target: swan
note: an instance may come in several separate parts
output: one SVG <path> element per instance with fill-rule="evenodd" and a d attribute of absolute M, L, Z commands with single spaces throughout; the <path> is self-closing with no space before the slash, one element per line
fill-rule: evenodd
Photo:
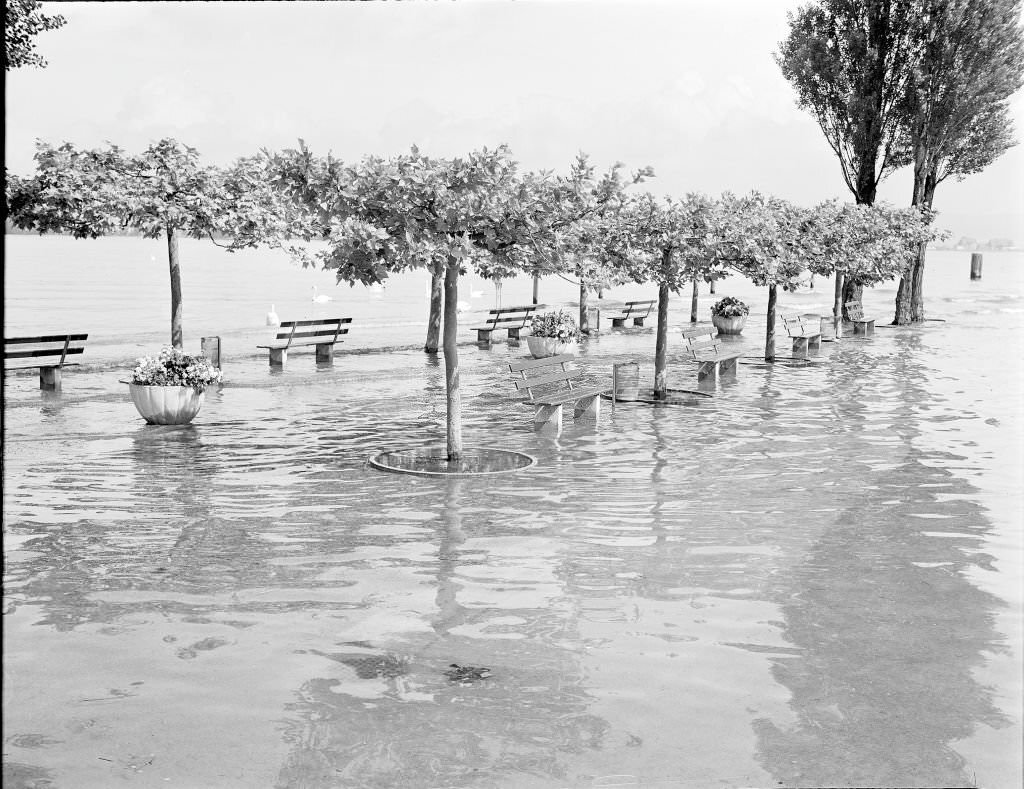
<path fill-rule="evenodd" d="M 483 291 L 478 289 L 471 289 L 470 297 L 474 299 L 479 298 L 483 295 Z"/>
<path fill-rule="evenodd" d="M 460 313 L 468 311 L 472 308 L 471 304 L 463 300 L 458 300 L 456 306 L 457 312 Z"/>
<path fill-rule="evenodd" d="M 325 303 L 331 301 L 332 297 L 328 295 L 318 293 L 318 288 L 315 284 L 311 287 L 313 292 L 312 301 L 315 303 Z"/>
<path fill-rule="evenodd" d="M 272 304 L 271 310 L 267 313 L 266 318 L 266 325 L 271 326 L 280 326 L 280 320 L 275 310 L 275 305 Z"/>

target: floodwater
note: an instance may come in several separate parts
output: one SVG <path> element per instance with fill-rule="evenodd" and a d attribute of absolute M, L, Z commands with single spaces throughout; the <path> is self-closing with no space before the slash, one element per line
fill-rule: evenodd
<path fill-rule="evenodd" d="M 987 258 L 983 281 L 968 282 L 968 260 L 936 275 L 928 313 L 944 319 L 824 345 L 811 365 L 757 363 L 765 323 L 761 305 L 735 344 L 747 353 L 737 375 L 690 405 L 607 404 L 597 422 L 567 420 L 561 434 L 532 427 L 530 410 L 514 400 L 506 363 L 527 354 L 525 345 L 477 349 L 467 328 L 461 345 L 465 445 L 523 451 L 538 463 L 515 473 L 445 479 L 381 472 L 366 463 L 375 451 L 423 447 L 444 437 L 444 367 L 420 351 L 420 325 L 390 327 L 389 351 L 369 349 L 355 330 L 330 367 L 317 367 L 310 352 L 292 354 L 283 372 L 270 372 L 264 352 L 232 339 L 224 377 L 190 427 L 146 426 L 131 405 L 110 305 L 97 304 L 98 343 L 91 363 L 65 371 L 62 394 L 41 393 L 35 373 L 7 376 L 4 393 L 4 786 L 16 787 L 612 787 L 1017 787 L 1021 783 L 1022 309 L 1019 257 Z M 650 380 L 655 336 L 649 329 L 603 333 L 580 344 L 581 364 L 607 378 L 613 362 L 636 358 Z M 670 385 L 693 388 L 696 375 L 674 341 L 670 355 Z M 796 307 L 830 300 L 827 282 L 814 294 L 784 295 Z M 892 288 L 868 293 L 865 307 L 891 304 Z M 684 323 L 689 298 L 678 298 L 672 318 Z"/>

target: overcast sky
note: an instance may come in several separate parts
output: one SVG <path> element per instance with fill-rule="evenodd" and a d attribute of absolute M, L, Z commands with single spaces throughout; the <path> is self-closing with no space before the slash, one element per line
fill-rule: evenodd
<path fill-rule="evenodd" d="M 68 24 L 36 38 L 49 67 L 17 69 L 6 74 L 6 165 L 15 174 L 31 173 L 35 139 L 92 147 L 111 141 L 133 152 L 167 135 L 195 147 L 211 163 L 223 164 L 259 149 L 293 147 L 301 137 L 315 150 L 348 159 L 401 152 L 415 144 L 430 155 L 445 156 L 506 142 L 525 167 L 564 170 L 579 150 L 588 153 L 600 170 L 619 160 L 631 169 L 650 164 L 658 176 L 646 187 L 657 194 L 761 190 L 807 205 L 832 197 L 850 200 L 836 160 L 812 118 L 795 107 L 794 94 L 771 57 L 787 32 L 786 12 L 797 8 L 797 0 L 464 0 L 460 2 L 345 3 L 341 2 L 158 2 L 43 3 L 45 12 L 64 14 Z M 935 201 L 942 225 L 958 236 L 1006 237 L 1024 245 L 1024 154 L 1018 145 L 980 175 L 940 184 Z M 909 169 L 884 181 L 879 197 L 896 205 L 909 204 L 911 188 Z M 1024 96 L 1016 95 L 1013 108 L 1018 137 L 1024 127 Z"/>

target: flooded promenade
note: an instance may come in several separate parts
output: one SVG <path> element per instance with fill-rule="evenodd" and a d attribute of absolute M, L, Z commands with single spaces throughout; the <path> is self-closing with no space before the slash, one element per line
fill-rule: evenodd
<path fill-rule="evenodd" d="M 926 325 L 887 328 L 891 291 L 865 294 L 865 307 L 880 319 L 874 337 L 825 344 L 811 365 L 759 363 L 765 323 L 755 288 L 743 286 L 754 313 L 735 345 L 746 353 L 736 377 L 691 406 L 605 405 L 598 423 L 568 421 L 561 434 L 537 430 L 510 387 L 507 363 L 527 354 L 525 345 L 478 349 L 466 327 L 461 348 L 465 445 L 509 448 L 537 457 L 537 465 L 511 475 L 442 479 L 383 473 L 366 464 L 373 451 L 438 442 L 444 435 L 444 368 L 419 350 L 419 327 L 348 339 L 330 368 L 316 368 L 312 352 L 291 354 L 284 372 L 272 372 L 246 330 L 193 426 L 144 425 L 118 381 L 122 354 L 108 306 L 93 304 L 102 327 L 92 366 L 66 370 L 62 394 L 41 393 L 34 373 L 4 379 L 4 785 L 71 787 L 538 787 L 1018 787 L 1021 777 L 1022 281 L 1014 260 L 986 261 L 985 280 L 969 283 L 966 261 L 949 272 L 935 268 Z M 653 376 L 653 331 L 604 332 L 580 344 L 580 363 L 606 378 L 616 361 L 639 358 L 643 375 Z M 695 389 L 696 372 L 681 356 L 677 333 L 670 342 L 670 385 Z M 828 282 L 794 305 L 831 299 Z M 452 672 L 452 664 L 489 669 L 479 678 Z M 676 299 L 673 323 L 685 323 L 688 298 Z M 196 300 L 216 298 L 201 282 Z"/>

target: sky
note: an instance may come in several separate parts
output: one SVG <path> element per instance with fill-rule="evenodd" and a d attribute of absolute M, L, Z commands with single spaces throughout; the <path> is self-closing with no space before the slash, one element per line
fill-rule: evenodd
<path fill-rule="evenodd" d="M 851 201 L 837 162 L 813 118 L 796 106 L 794 93 L 772 58 L 788 31 L 787 14 L 799 6 L 798 0 L 467 0 L 460 2 L 157 2 L 43 3 L 44 12 L 64 15 L 66 26 L 37 36 L 37 50 L 49 63 L 46 68 L 20 68 L 6 73 L 6 167 L 15 174 L 31 174 L 36 140 L 90 147 L 113 143 L 135 152 L 168 136 L 194 147 L 211 164 L 230 164 L 236 157 L 296 146 L 300 137 L 317 153 L 329 152 L 345 160 L 406 152 L 413 144 L 431 156 L 455 156 L 506 143 L 525 169 L 565 171 L 578 153 L 585 152 L 600 171 L 619 161 L 629 170 L 652 165 L 657 176 L 642 187 L 658 195 L 763 191 L 807 206 L 831 198 Z M 934 205 L 951 237 L 1008 238 L 1024 247 L 1024 149 L 1017 145 L 980 174 L 939 184 Z M 881 185 L 878 198 L 897 206 L 910 204 L 912 172 L 904 168 Z M 1017 138 L 1024 132 L 1024 94 L 1011 100 Z"/>

